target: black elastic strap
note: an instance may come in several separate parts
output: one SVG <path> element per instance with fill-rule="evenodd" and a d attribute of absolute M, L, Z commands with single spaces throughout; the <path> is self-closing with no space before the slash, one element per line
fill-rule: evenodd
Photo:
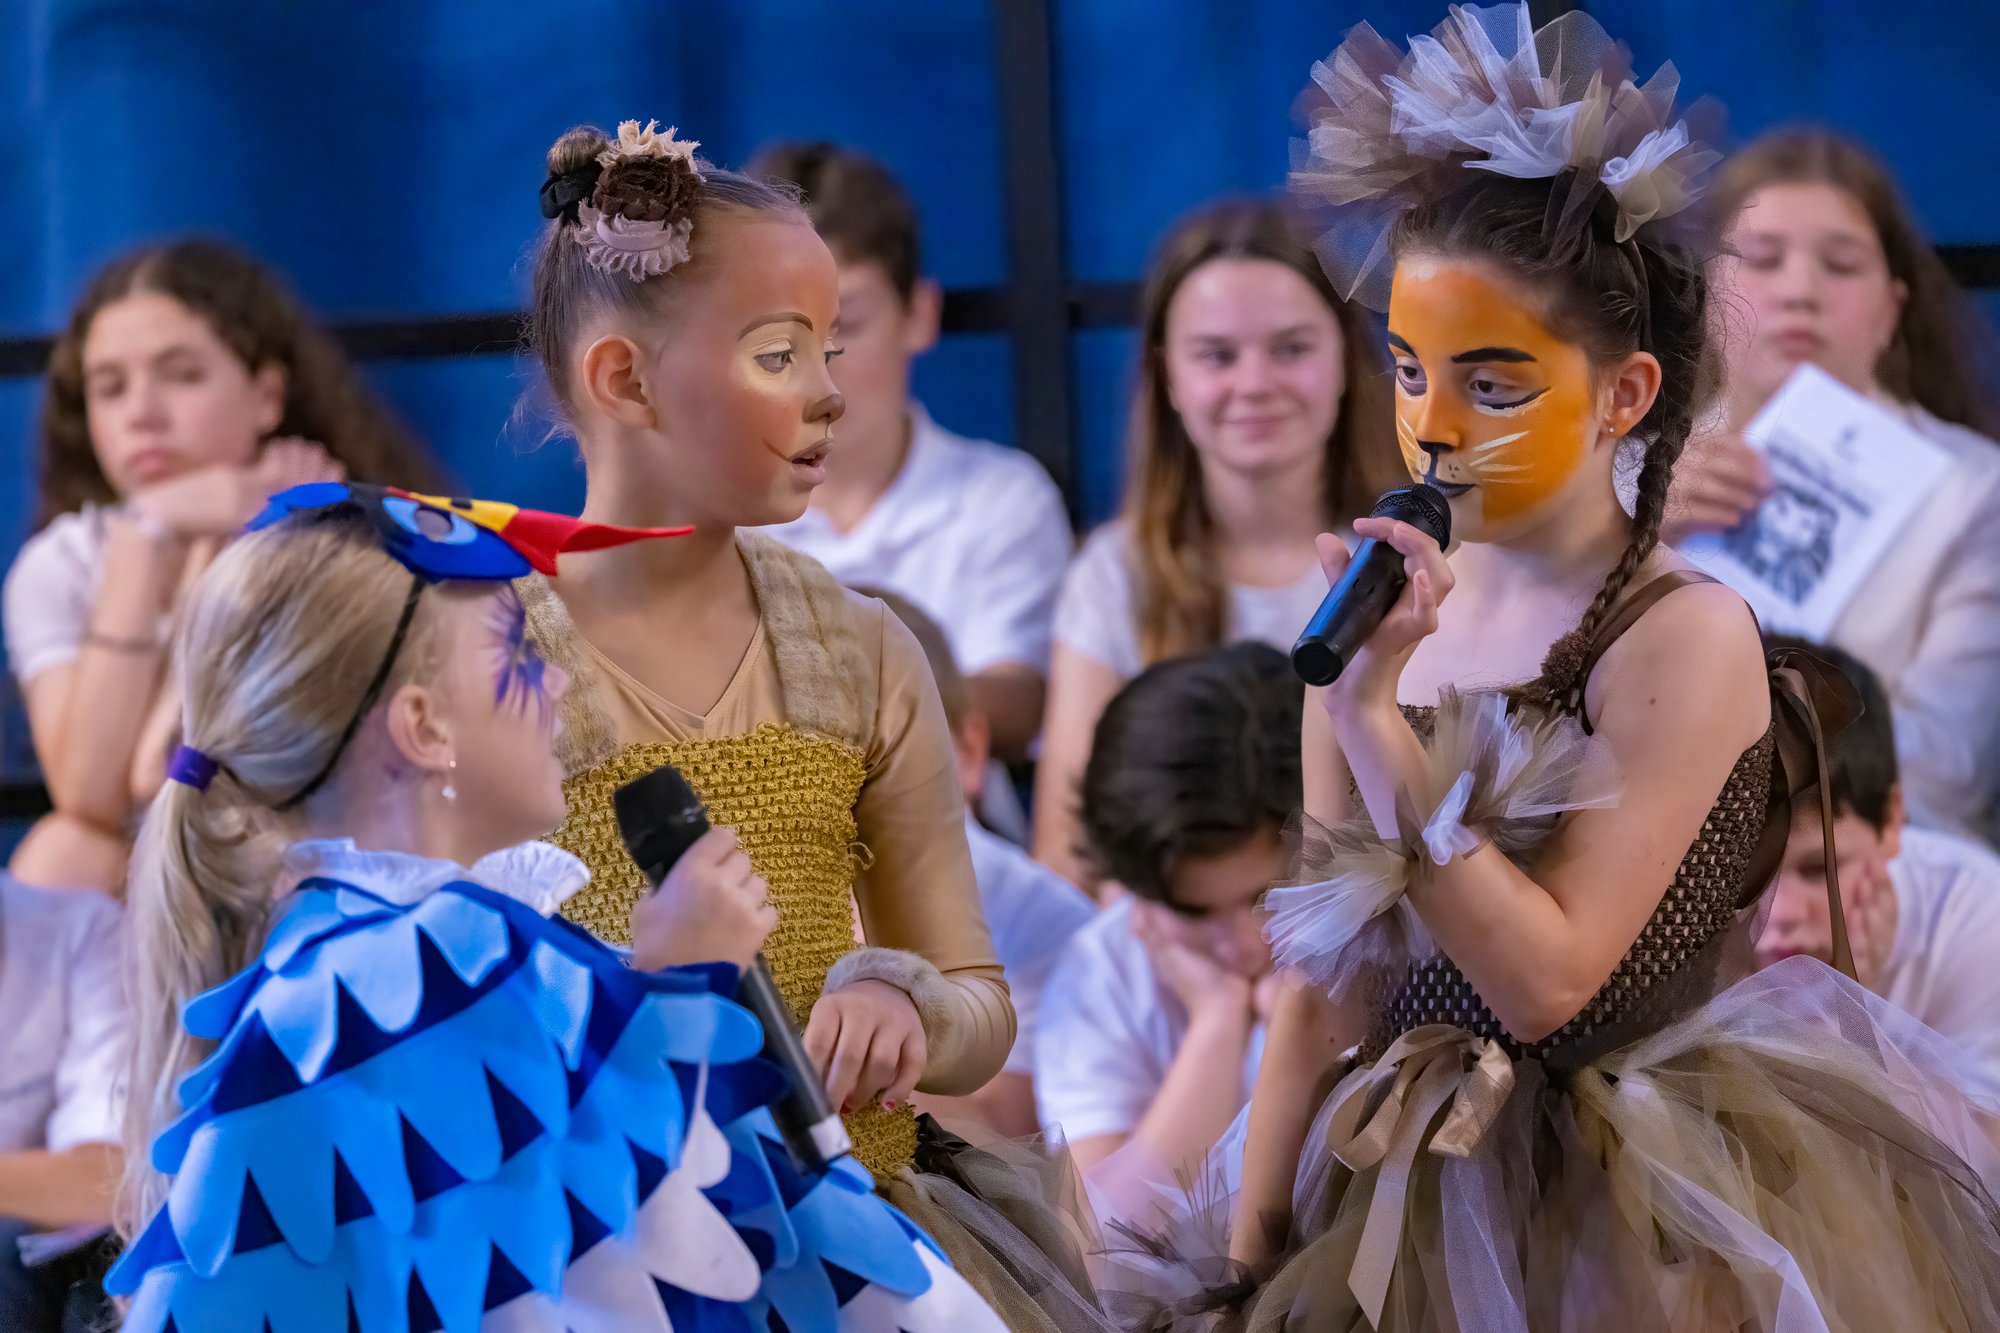
<path fill-rule="evenodd" d="M 301 789 L 275 807 L 280 812 L 291 810 L 312 796 L 330 777 L 361 723 L 374 706 L 393 669 L 414 617 L 421 594 L 428 581 L 421 575 L 414 575 L 398 622 L 386 652 L 357 709 L 350 719 L 321 770 Z"/>

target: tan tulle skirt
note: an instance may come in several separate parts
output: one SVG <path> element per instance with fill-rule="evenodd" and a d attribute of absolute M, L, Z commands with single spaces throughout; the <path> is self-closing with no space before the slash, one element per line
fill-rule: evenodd
<path fill-rule="evenodd" d="M 1261 1330 L 1439 1330 L 1445 1333 L 1687 1333 L 1707 1330 L 1858 1333 L 2000 1329 L 2000 1212 L 1988 1187 L 1999 1181 L 2000 1094 L 1950 1043 L 1822 964 L 1798 957 L 1741 981 L 1667 1027 L 1579 1070 L 1557 1075 L 1533 1060 L 1514 1062 L 1459 1029 L 1432 1027 L 1407 1034 L 1377 1063 L 1351 1069 L 1320 1112 L 1307 1144 L 1286 1257 L 1229 1319 L 1193 1315 L 1171 1322 Z"/>
<path fill-rule="evenodd" d="M 1115 1326 L 1101 1310 L 1087 1262 L 1101 1247 L 1077 1171 L 1061 1142 L 1038 1139 L 1007 1140 L 975 1147 L 922 1117 L 917 1162 L 882 1184 L 880 1192 L 936 1240 L 955 1268 L 982 1295 L 1014 1333 L 1112 1333 Z"/>

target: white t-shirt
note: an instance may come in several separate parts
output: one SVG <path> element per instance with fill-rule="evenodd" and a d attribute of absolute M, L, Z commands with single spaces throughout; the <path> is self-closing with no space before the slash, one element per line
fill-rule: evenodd
<path fill-rule="evenodd" d="M 1886 999 L 1971 1054 L 1989 1076 L 2000 1080 L 2000 858 L 1976 843 L 1948 834 L 1906 827 L 1899 856 L 1888 866 L 1900 910 L 1896 935 L 1887 963 L 1872 987 Z"/>
<path fill-rule="evenodd" d="M 123 911 L 111 898 L 84 890 L 39 890 L 0 873 L 0 1153 L 31 1150 L 64 1151 L 82 1144 L 119 1141 L 131 1037 Z"/>
<path fill-rule="evenodd" d="M 58 516 L 24 545 L 6 576 L 4 587 L 4 629 L 9 666 L 16 680 L 24 684 L 48 670 L 75 660 L 89 626 L 103 570 L 106 533 L 103 508 L 88 506 L 81 511 Z"/>
<path fill-rule="evenodd" d="M 981 902 L 997 956 L 1007 977 L 1017 1017 L 1017 1037 L 1003 1068 L 1006 1073 L 1033 1074 L 1036 1034 L 1044 991 L 1061 955 L 1073 936 L 1093 919 L 1096 907 L 1085 894 L 1014 846 L 967 818 L 967 833 Z"/>
<path fill-rule="evenodd" d="M 1136 676 L 1142 668 L 1135 597 L 1136 575 L 1125 520 L 1115 520 L 1098 529 L 1086 541 L 1065 577 L 1056 612 L 1055 638 L 1066 647 L 1108 667 L 1124 679 Z M 1227 641 L 1262 641 L 1288 652 L 1328 591 L 1324 574 L 1316 563 L 1291 584 L 1270 588 L 1234 584 L 1229 589 Z"/>
<path fill-rule="evenodd" d="M 1035 1057 L 1035 1087 L 1040 1123 L 1046 1132 L 1060 1131 L 1070 1141 L 1134 1132 L 1154 1101 L 1185 1035 L 1189 1018 L 1178 1000 L 1161 985 L 1131 923 L 1132 900 L 1128 898 L 1108 908 L 1078 932 L 1063 955 L 1043 995 Z M 1238 1078 L 1238 1106 L 1247 1104 L 1264 1046 L 1262 1025 L 1253 1032 L 1242 1070 L 1216 1070 L 1217 1078 Z"/>
<path fill-rule="evenodd" d="M 1037 461 L 1019 450 L 959 436 L 938 426 L 918 404 L 910 405 L 911 447 L 901 471 L 859 524 L 844 536 L 817 510 L 767 531 L 778 539 L 816 558 L 846 585 L 871 585 L 906 596 L 944 629 L 961 669 L 972 675 L 1004 663 L 1026 664 L 1046 673 L 1050 648 L 1050 625 L 1063 572 L 1074 546 L 1061 494 Z"/>

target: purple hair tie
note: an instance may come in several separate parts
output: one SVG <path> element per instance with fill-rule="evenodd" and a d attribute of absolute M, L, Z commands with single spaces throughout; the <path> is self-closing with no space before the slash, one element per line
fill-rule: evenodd
<path fill-rule="evenodd" d="M 216 761 L 198 749 L 182 744 L 176 748 L 170 760 L 167 771 L 168 778 L 188 786 L 199 792 L 206 792 L 219 767 Z"/>

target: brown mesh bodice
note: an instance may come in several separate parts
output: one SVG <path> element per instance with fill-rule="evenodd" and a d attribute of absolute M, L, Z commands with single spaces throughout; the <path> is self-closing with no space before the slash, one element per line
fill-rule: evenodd
<path fill-rule="evenodd" d="M 1414 964 L 1377 1014 L 1361 1053 L 1364 1060 L 1376 1059 L 1399 1034 L 1427 1024 L 1450 1024 L 1500 1042 L 1512 1055 L 1544 1058 L 1572 1047 L 1613 1024 L 1664 1019 L 1658 1007 L 1707 999 L 1705 994 L 1688 995 L 1667 985 L 1737 921 L 1752 858 L 1767 816 L 1776 732 L 1770 730 L 1739 758 L 1660 903 L 1623 959 L 1581 1012 L 1560 1030 L 1529 1046 L 1512 1040 L 1451 960 L 1441 953 Z M 1419 735 L 1428 741 L 1436 708 L 1405 705 L 1404 712 Z"/>

